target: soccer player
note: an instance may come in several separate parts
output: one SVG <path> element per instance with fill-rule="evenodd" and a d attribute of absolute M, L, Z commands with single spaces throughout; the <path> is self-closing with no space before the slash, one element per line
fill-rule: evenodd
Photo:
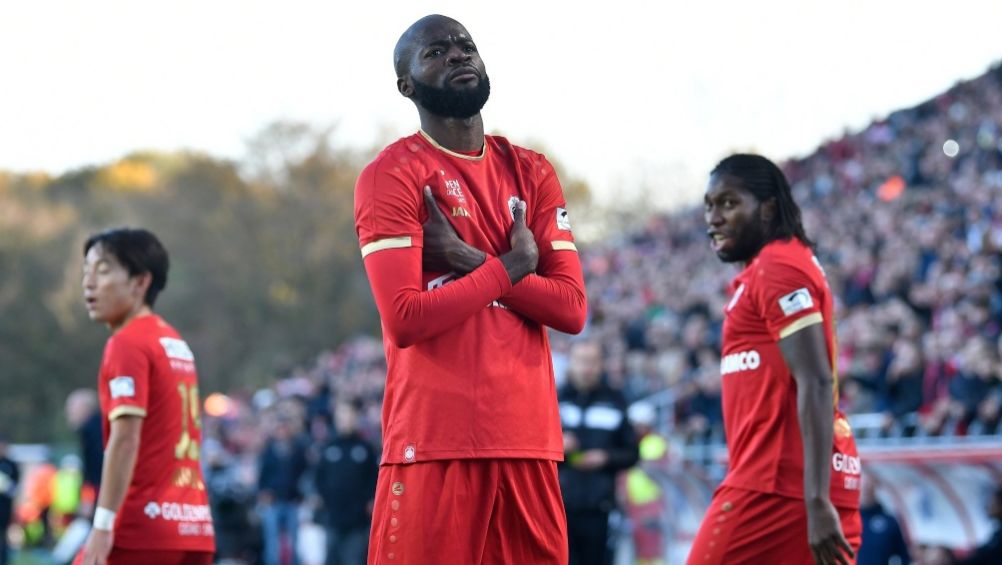
<path fill-rule="evenodd" d="M 200 430 L 198 383 L 192 352 L 177 332 L 152 310 L 155 300 L 167 283 L 168 255 L 154 234 L 142 229 L 118 228 L 94 234 L 84 244 L 83 291 L 89 318 L 107 325 L 113 333 L 106 345 L 100 369 L 98 386 L 105 438 L 105 455 L 97 504 L 91 533 L 76 562 L 86 565 L 146 563 L 195 565 L 212 563 L 214 535 L 205 487 L 199 464 Z"/>
<path fill-rule="evenodd" d="M 733 563 L 852 563 L 861 538 L 859 506 L 860 464 L 850 426 L 837 408 L 833 303 L 827 280 L 801 224 L 801 216 L 785 177 L 776 165 L 759 155 L 737 154 L 723 159 L 712 172 L 705 196 L 705 217 L 712 248 L 723 262 L 737 263 L 743 268 L 732 283 L 732 295 L 725 309 L 721 367 L 723 415 L 729 453 L 729 471 L 712 499 L 689 555 L 688 564 Z"/>
<path fill-rule="evenodd" d="M 420 19 L 403 33 L 393 53 L 399 93 L 416 104 L 422 130 L 387 147 L 359 176 L 355 196 L 355 219 L 364 263 L 382 323 L 388 371 L 383 411 L 383 451 L 376 491 L 369 552 L 369 563 L 567 563 L 566 523 L 555 464 L 564 454 L 546 326 L 575 334 L 583 328 L 586 302 L 582 274 L 562 191 L 551 164 L 541 155 L 513 145 L 502 137 L 485 135 L 481 112 L 491 88 L 484 64 L 469 31 L 451 18 L 435 15 Z"/>

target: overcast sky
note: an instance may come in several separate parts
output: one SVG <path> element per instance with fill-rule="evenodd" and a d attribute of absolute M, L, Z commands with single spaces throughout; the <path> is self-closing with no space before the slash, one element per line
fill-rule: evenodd
<path fill-rule="evenodd" d="M 998 27 L 1002 17 L 1002 1 L 981 1 L 681 1 L 599 3 L 550 1 L 458 2 L 399 1 L 211 0 L 158 2 L 98 0 L 35 0 L 2 3 L 0 43 L 0 170 L 61 172 L 82 165 L 108 162 L 136 149 L 199 149 L 222 157 L 242 157 L 246 139 L 272 120 L 289 119 L 336 125 L 339 144 L 362 146 L 415 131 L 418 122 L 412 104 L 396 93 L 390 53 L 396 40 L 409 23 L 428 13 L 443 13 L 464 22 L 477 42 L 494 88 L 484 112 L 487 129 L 504 131 L 515 143 L 538 142 L 608 201 L 645 183 L 658 189 L 662 204 L 700 194 L 707 170 L 731 149 L 753 149 L 778 159 L 809 152 L 825 139 L 943 91 L 958 80 L 979 75 L 1002 56 Z"/>

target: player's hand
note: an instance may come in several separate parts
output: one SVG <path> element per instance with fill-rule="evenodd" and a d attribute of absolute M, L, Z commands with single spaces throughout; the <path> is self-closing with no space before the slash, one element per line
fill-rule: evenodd
<path fill-rule="evenodd" d="M 815 562 L 819 565 L 847 565 L 854 562 L 854 553 L 842 532 L 840 519 L 837 511 L 829 500 L 820 501 L 807 503 L 808 531 L 809 543 Z"/>
<path fill-rule="evenodd" d="M 111 550 L 113 542 L 113 532 L 108 530 L 102 530 L 92 529 L 84 547 L 81 565 L 104 565 L 107 561 L 108 556 Z"/>
<path fill-rule="evenodd" d="M 428 218 L 423 225 L 423 233 L 424 245 L 422 253 L 422 262 L 424 270 L 434 272 L 455 272 L 461 274 L 467 274 L 481 265 L 486 259 L 486 254 L 463 241 L 438 206 L 429 186 L 425 186 L 423 190 L 424 201 L 428 212 Z"/>
<path fill-rule="evenodd" d="M 529 274 L 535 272 L 538 262 L 538 249 L 532 232 L 528 228 L 525 220 L 526 202 L 519 200 L 515 205 L 513 209 L 514 222 L 510 236 L 511 251 L 500 257 L 509 275 L 513 285 Z"/>

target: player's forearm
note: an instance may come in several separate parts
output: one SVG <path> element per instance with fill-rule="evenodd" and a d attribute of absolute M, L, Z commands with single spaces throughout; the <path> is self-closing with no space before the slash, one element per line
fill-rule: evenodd
<path fill-rule="evenodd" d="M 832 406 L 833 390 L 833 381 L 830 374 L 821 374 L 811 378 L 798 380 L 797 404 L 804 458 L 804 503 L 829 499 L 830 477 L 830 463 L 833 438 L 834 412 Z"/>
<path fill-rule="evenodd" d="M 582 330 L 586 321 L 587 311 L 587 300 L 584 286 L 582 269 L 576 253 L 562 251 L 551 256 L 545 261 L 538 274 L 530 275 L 517 284 L 502 298 L 502 302 L 511 309 L 532 320 L 565 333 L 576 334 Z"/>
<path fill-rule="evenodd" d="M 98 500 L 98 507 L 117 512 L 122 504 L 130 485 L 139 451 L 139 438 L 128 435 L 117 434 L 112 431 L 105 452 L 102 471 L 101 485 Z"/>
<path fill-rule="evenodd" d="M 368 256 L 365 262 L 377 307 L 389 339 L 399 347 L 407 347 L 428 339 L 456 326 L 488 306 L 509 290 L 511 283 L 502 263 L 496 259 L 490 259 L 468 275 L 433 290 L 421 290 L 419 283 L 408 279 L 411 273 L 420 273 L 420 250 L 402 249 L 381 251 Z"/>

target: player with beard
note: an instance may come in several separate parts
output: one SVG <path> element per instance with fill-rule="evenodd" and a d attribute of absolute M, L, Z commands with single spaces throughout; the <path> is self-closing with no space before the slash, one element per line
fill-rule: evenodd
<path fill-rule="evenodd" d="M 450 18 L 434 15 L 420 19 L 404 32 L 393 51 L 398 91 L 416 105 L 422 130 L 389 146 L 359 175 L 355 196 L 355 220 L 364 263 L 381 318 L 388 369 L 383 411 L 383 452 L 374 506 L 369 563 L 567 563 L 566 526 L 556 467 L 564 452 L 546 326 L 575 334 L 583 328 L 586 311 L 582 271 L 570 227 L 563 192 L 552 167 L 542 155 L 514 145 L 502 137 L 485 135 L 480 111 L 490 94 L 490 82 L 476 45 L 466 28 Z"/>
<path fill-rule="evenodd" d="M 688 564 L 745 563 L 821 564 L 852 563 L 862 537 L 859 509 L 860 465 L 850 427 L 837 407 L 837 378 L 834 373 L 836 354 L 832 295 L 819 262 L 813 254 L 787 180 L 776 165 L 759 155 L 735 154 L 723 160 L 713 169 L 705 196 L 705 216 L 712 247 L 722 262 L 737 263 L 743 268 L 732 283 L 732 295 L 725 309 L 721 366 L 723 415 L 729 455 L 729 471 L 712 499 L 689 556 Z"/>

